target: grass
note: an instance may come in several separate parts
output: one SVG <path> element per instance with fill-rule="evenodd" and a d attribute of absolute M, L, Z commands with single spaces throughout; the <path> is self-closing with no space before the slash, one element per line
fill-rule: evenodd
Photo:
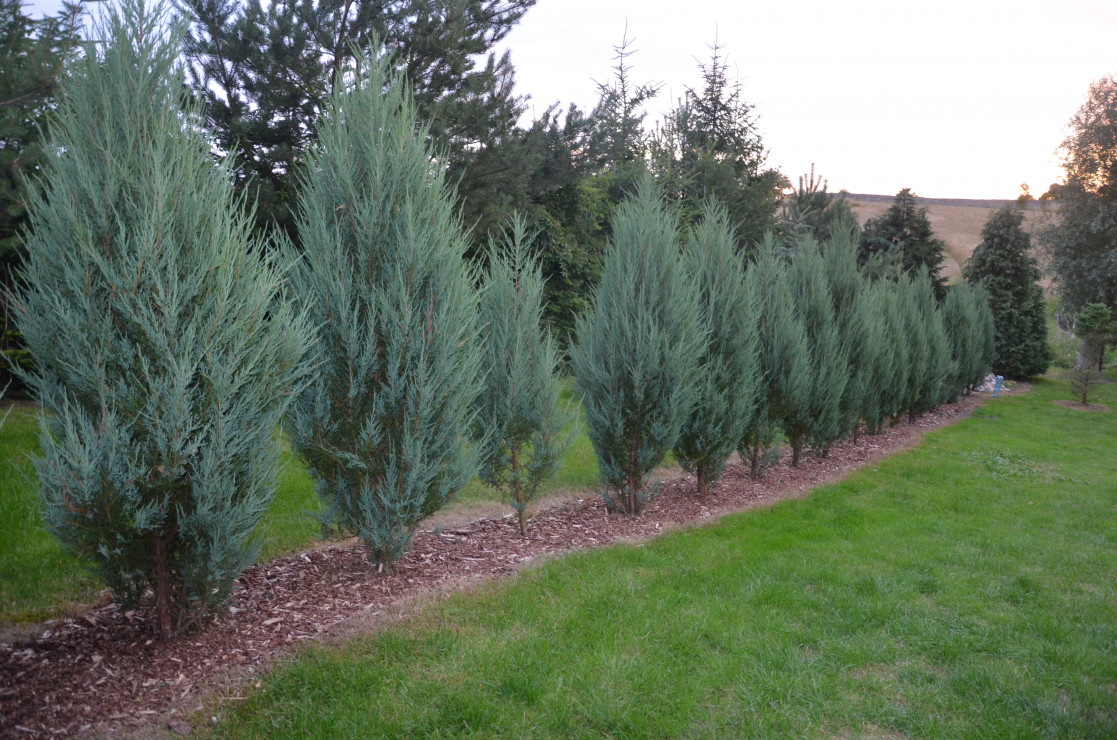
<path fill-rule="evenodd" d="M 14 406 L 8 419 L 0 429 L 0 607 L 0 624 L 15 624 L 39 621 L 66 613 L 77 605 L 95 600 L 104 586 L 80 559 L 66 551 L 58 541 L 44 529 L 39 508 L 37 482 L 29 456 L 39 454 L 37 411 L 27 404 Z M 321 530 L 319 522 L 308 514 L 322 511 L 309 473 L 285 445 L 282 455 L 283 469 L 275 499 L 258 532 L 261 545 L 261 560 L 269 560 L 313 544 Z M 559 473 L 544 484 L 543 492 L 590 490 L 597 485 L 597 461 L 580 418 L 575 436 Z M 475 479 L 452 502 L 448 509 L 467 510 L 498 498 L 498 494 Z M 576 396 L 570 382 L 564 391 L 564 400 L 572 402 Z"/>
<path fill-rule="evenodd" d="M 309 648 L 265 678 L 261 689 L 234 705 L 213 731 L 216 737 L 770 737 L 774 736 L 1111 737 L 1117 735 L 1117 439 L 1114 416 L 1062 408 L 1052 401 L 1069 397 L 1065 383 L 1041 379 L 1027 395 L 1005 398 L 958 424 L 928 435 L 922 445 L 812 493 L 809 498 L 726 518 L 714 526 L 678 532 L 649 542 L 569 555 L 502 583 L 429 604 L 395 627 L 344 644 Z M 1102 386 L 1098 400 L 1117 409 L 1117 385 Z"/>

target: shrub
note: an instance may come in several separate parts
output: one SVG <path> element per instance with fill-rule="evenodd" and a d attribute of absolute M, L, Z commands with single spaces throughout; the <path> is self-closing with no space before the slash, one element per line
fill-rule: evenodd
<path fill-rule="evenodd" d="M 306 368 L 300 360 L 309 337 L 306 323 L 279 294 L 284 277 L 251 234 L 252 217 L 233 194 L 228 161 L 214 165 L 198 112 L 175 73 L 181 31 L 137 0 L 124 0 L 119 10 L 110 11 L 94 36 L 107 41 L 87 54 L 64 85 L 58 116 L 50 132 L 50 151 L 56 152 L 41 194 L 32 192 L 28 264 L 14 302 L 18 325 L 35 360 L 35 370 L 23 377 L 42 407 L 42 457 L 37 460 L 47 525 L 66 545 L 91 560 L 122 603 L 131 604 L 153 589 L 159 633 L 165 640 L 226 599 L 236 576 L 256 558 L 252 534 L 275 493 L 277 462 L 275 429 Z"/>
<path fill-rule="evenodd" d="M 515 215 L 502 245 L 490 244 L 490 270 L 480 301 L 486 382 L 479 400 L 475 425 L 481 480 L 502 492 L 517 514 L 521 536 L 526 536 L 526 508 L 534 500 L 542 482 L 555 473 L 570 439 L 563 431 L 575 421 L 572 410 L 559 407 L 561 384 L 558 352 L 552 338 L 541 330 L 543 281 L 539 263 L 525 253 L 530 242 L 523 218 Z"/>
<path fill-rule="evenodd" d="M 677 244 L 677 218 L 665 208 L 662 197 L 649 178 L 644 178 L 631 198 L 618 207 L 613 220 L 613 234 L 591 312 L 578 317 L 570 361 L 585 407 L 589 437 L 598 456 L 605 503 L 609 509 L 638 514 L 656 493 L 646 486 L 648 475 L 677 441 L 682 427 L 689 416 L 696 396 L 695 377 L 705 338 L 695 286 L 686 276 Z"/>
<path fill-rule="evenodd" d="M 426 130 L 416 127 L 415 108 L 403 78 L 389 71 L 386 60 L 361 59 L 353 78 L 331 95 L 303 179 L 297 224 L 305 255 L 294 278 L 295 295 L 319 328 L 317 376 L 288 415 L 293 446 L 306 461 L 325 505 L 324 521 L 360 535 L 373 563 L 388 569 L 409 547 L 418 522 L 441 507 L 473 476 L 474 460 L 468 441 L 481 380 L 477 336 L 477 299 L 472 277 L 462 258 L 468 243 L 454 211 L 453 195 L 424 142 Z"/>

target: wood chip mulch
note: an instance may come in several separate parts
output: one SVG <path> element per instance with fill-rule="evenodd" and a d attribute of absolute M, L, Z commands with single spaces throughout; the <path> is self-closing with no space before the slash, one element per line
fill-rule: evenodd
<path fill-rule="evenodd" d="M 155 639 L 151 609 L 123 611 L 113 603 L 75 618 L 52 620 L 38 627 L 30 638 L 0 643 L 0 737 L 32 738 L 94 734 L 110 736 L 138 728 L 187 733 L 192 712 L 213 703 L 216 690 L 225 686 L 248 688 L 276 658 L 288 655 L 303 642 L 368 628 L 403 599 L 515 572 L 529 562 L 568 551 L 651 538 L 668 529 L 807 494 L 812 487 L 835 480 L 875 459 L 915 445 L 925 432 L 968 414 L 978 401 L 972 398 L 939 407 L 910 424 L 902 423 L 881 434 L 837 445 L 826 458 L 810 457 L 792 469 L 788 454 L 757 483 L 742 465 L 729 465 L 721 482 L 704 501 L 696 497 L 694 477 L 682 475 L 663 482 L 659 497 L 638 517 L 608 514 L 599 497 L 591 495 L 536 512 L 529 524 L 529 539 L 522 539 L 512 516 L 478 520 L 456 529 L 418 532 L 412 549 L 390 573 L 377 573 L 357 541 L 331 544 L 250 568 L 239 578 L 229 612 L 166 644 Z"/>

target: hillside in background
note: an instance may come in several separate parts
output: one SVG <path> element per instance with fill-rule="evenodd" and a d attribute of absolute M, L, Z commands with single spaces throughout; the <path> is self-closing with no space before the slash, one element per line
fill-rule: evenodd
<path fill-rule="evenodd" d="M 980 242 L 982 228 L 993 211 L 1012 201 L 917 198 L 917 202 L 928 210 L 928 215 L 935 235 L 946 243 L 945 269 L 949 282 L 956 282 L 960 277 L 962 267 Z M 893 196 L 857 194 L 847 194 L 853 209 L 862 227 L 868 219 L 880 216 L 892 204 Z M 1029 230 L 1033 229 L 1045 213 L 1038 202 L 1031 202 L 1025 222 Z"/>

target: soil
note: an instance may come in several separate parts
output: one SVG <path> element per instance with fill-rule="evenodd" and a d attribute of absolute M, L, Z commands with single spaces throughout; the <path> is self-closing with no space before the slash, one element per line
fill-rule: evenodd
<path fill-rule="evenodd" d="M 1104 413 L 1108 412 L 1109 408 L 1105 404 L 1093 403 L 1083 404 L 1077 401 L 1065 400 L 1055 400 L 1053 403 L 1062 407 L 1077 410 Z"/>
<path fill-rule="evenodd" d="M 277 658 L 287 657 L 307 642 L 345 637 L 406 615 L 424 600 L 489 579 L 513 573 L 529 564 L 570 551 L 650 538 L 673 528 L 707 523 L 725 514 L 807 495 L 813 487 L 836 480 L 886 455 L 915 446 L 925 432 L 966 416 L 986 393 L 956 403 L 944 405 L 911 423 L 903 422 L 878 435 L 836 445 L 826 457 L 809 457 L 794 469 L 788 454 L 759 481 L 753 481 L 744 466 L 732 463 L 705 500 L 697 498 L 695 478 L 676 469 L 640 517 L 608 513 L 599 497 L 586 494 L 555 500 L 535 511 L 529 523 L 529 538 L 520 538 L 514 516 L 493 514 L 467 521 L 461 515 L 445 516 L 415 535 L 413 549 L 388 573 L 376 572 L 357 540 L 320 545 L 297 554 L 251 567 L 237 581 L 234 598 L 225 614 L 209 620 L 184 636 L 165 642 L 155 639 L 153 610 L 148 607 L 125 611 L 113 602 L 76 616 L 53 620 L 0 643 L 0 737 L 40 738 L 57 736 L 186 733 L 198 710 L 241 698 Z"/>

